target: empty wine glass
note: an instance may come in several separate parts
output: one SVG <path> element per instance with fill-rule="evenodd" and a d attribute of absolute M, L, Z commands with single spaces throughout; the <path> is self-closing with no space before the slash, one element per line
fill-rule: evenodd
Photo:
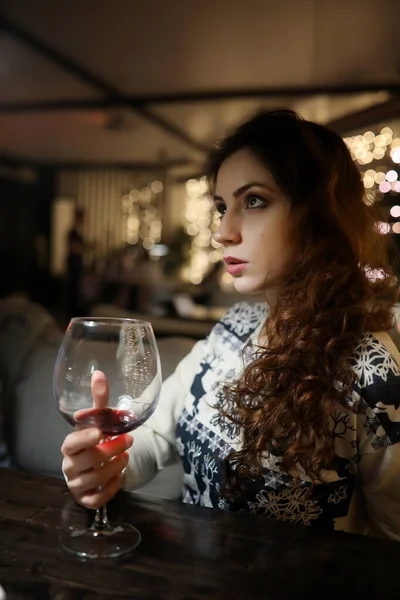
<path fill-rule="evenodd" d="M 157 406 L 162 380 L 159 353 L 151 324 L 141 320 L 109 318 L 73 318 L 70 322 L 60 347 L 54 370 L 53 390 L 60 412 L 71 425 L 77 425 L 81 428 L 98 427 L 104 434 L 103 443 L 114 436 L 134 430 L 148 419 Z M 115 528 L 109 524 L 105 506 L 97 510 L 93 525 L 87 529 L 62 531 L 61 542 L 65 549 L 86 558 L 116 557 L 132 550 L 140 543 L 141 537 L 137 529 L 127 524 L 120 524 Z M 92 386 L 93 376 L 98 377 L 99 372 L 104 373 L 108 380 L 109 392 L 100 406 L 93 401 Z"/>

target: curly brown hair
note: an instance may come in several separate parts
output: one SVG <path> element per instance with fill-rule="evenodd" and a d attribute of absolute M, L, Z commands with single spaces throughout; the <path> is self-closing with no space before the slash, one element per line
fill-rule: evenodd
<path fill-rule="evenodd" d="M 221 164 L 236 151 L 247 149 L 270 170 L 279 186 L 291 201 L 290 224 L 291 261 L 277 283 L 277 302 L 271 307 L 261 334 L 269 343 L 259 348 L 257 358 L 250 363 L 234 385 L 226 385 L 221 414 L 241 429 L 243 444 L 241 449 L 230 454 L 226 460 L 226 493 L 232 497 L 240 495 L 248 482 L 262 475 L 262 459 L 270 452 L 281 457 L 282 469 L 300 474 L 302 470 L 313 483 L 320 482 L 334 457 L 334 440 L 331 413 L 351 391 L 355 378 L 351 358 L 364 332 L 388 330 L 394 325 L 391 309 L 395 299 L 394 277 L 388 258 L 388 238 L 377 230 L 377 204 L 368 201 L 360 175 L 342 138 L 328 128 L 305 120 L 289 109 L 259 113 L 230 134 L 211 154 L 208 171 L 211 187 L 215 184 Z"/>

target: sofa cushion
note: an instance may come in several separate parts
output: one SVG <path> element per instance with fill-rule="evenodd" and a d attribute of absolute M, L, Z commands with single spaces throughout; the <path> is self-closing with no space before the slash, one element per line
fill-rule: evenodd
<path fill-rule="evenodd" d="M 0 466 L 9 466 L 12 462 L 13 433 L 15 424 L 14 414 L 15 406 L 15 390 L 21 378 L 26 363 L 30 357 L 40 345 L 39 341 L 44 332 L 51 330 L 58 332 L 58 328 L 50 314 L 40 306 L 31 302 L 22 296 L 12 296 L 0 301 Z M 61 337 L 59 335 L 58 344 Z"/>

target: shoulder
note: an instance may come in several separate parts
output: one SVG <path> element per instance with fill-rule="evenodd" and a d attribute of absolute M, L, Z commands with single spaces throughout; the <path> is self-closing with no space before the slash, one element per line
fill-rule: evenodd
<path fill-rule="evenodd" d="M 256 303 L 240 302 L 233 305 L 225 314 L 214 326 L 206 340 L 206 347 L 213 353 L 224 353 L 227 351 L 240 352 L 251 335 L 255 332 L 259 325 L 265 321 L 268 311 L 266 303 Z"/>
<path fill-rule="evenodd" d="M 360 395 L 359 413 L 367 419 L 365 424 L 369 434 L 373 434 L 374 440 L 373 444 L 374 450 L 400 441 L 400 354 L 387 333 L 380 332 L 378 333 L 367 333 L 362 336 L 353 355 L 353 367 L 357 377 L 355 391 Z"/>
<path fill-rule="evenodd" d="M 353 368 L 357 376 L 357 384 L 361 390 L 366 390 L 370 388 L 376 389 L 383 385 L 389 385 L 393 383 L 400 386 L 400 354 L 387 333 L 383 332 L 375 332 L 373 333 L 366 333 L 362 335 L 355 349 L 351 358 Z"/>
<path fill-rule="evenodd" d="M 267 303 L 260 303 L 238 302 L 230 308 L 217 325 L 218 329 L 224 329 L 237 338 L 242 341 L 247 340 L 250 335 L 256 330 L 260 323 L 265 321 L 268 311 Z"/>

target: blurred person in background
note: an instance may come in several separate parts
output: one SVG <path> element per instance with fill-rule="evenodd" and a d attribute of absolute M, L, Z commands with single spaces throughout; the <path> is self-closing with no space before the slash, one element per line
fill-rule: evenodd
<path fill-rule="evenodd" d="M 73 226 L 68 233 L 67 240 L 67 266 L 68 288 L 68 317 L 79 316 L 80 310 L 80 289 L 84 265 L 84 255 L 86 248 L 83 232 L 85 214 L 83 209 L 77 208 L 75 211 Z"/>

